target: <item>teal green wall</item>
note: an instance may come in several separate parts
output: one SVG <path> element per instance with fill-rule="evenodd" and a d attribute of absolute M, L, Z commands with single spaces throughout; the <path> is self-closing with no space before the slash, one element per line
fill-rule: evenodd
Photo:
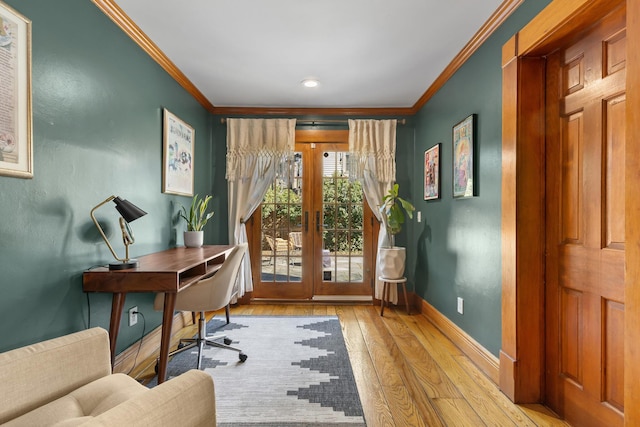
<path fill-rule="evenodd" d="M 416 209 L 422 211 L 423 223 L 411 222 L 404 237 L 407 241 L 409 274 L 418 294 L 497 357 L 501 344 L 501 82 L 501 50 L 504 43 L 551 1 L 545 0 L 526 0 L 514 13 L 438 92 L 420 111 L 415 118 L 415 141 L 408 145 L 398 145 L 398 164 L 411 166 L 405 169 L 398 167 L 398 178 L 402 194 L 409 195 L 415 203 Z M 478 196 L 471 199 L 452 199 L 452 127 L 470 114 L 477 114 L 477 140 Z M 441 143 L 441 200 L 423 201 L 423 165 L 424 151 L 437 143 Z M 457 314 L 456 297 L 464 298 L 464 315 Z"/>
<path fill-rule="evenodd" d="M 138 256 L 182 244 L 183 223 L 173 220 L 180 204 L 189 204 L 190 198 L 162 194 L 162 108 L 166 107 L 195 128 L 195 154 L 196 192 L 213 194 L 214 219 L 207 231 L 206 242 L 227 242 L 226 185 L 211 184 L 224 182 L 224 140 L 218 141 L 223 149 L 212 150 L 211 115 L 98 9 L 89 0 L 65 0 L 64 5 L 50 0 L 6 0 L 9 4 L 32 21 L 33 46 L 33 106 L 34 178 L 29 180 L 0 176 L 1 199 L 0 206 L 0 314 L 0 351 L 86 328 L 89 324 L 88 300 L 82 290 L 82 273 L 84 269 L 111 261 L 111 254 L 97 234 L 89 216 L 91 208 L 112 194 L 125 198 L 147 211 L 148 215 L 131 224 L 137 241 L 131 248 L 131 256 Z M 145 317 L 147 332 L 161 323 L 161 313 L 153 311 L 151 294 L 129 294 L 124 309 L 137 305 Z M 90 294 L 90 323 L 108 328 L 112 295 Z M 143 323 L 129 328 L 124 318 L 118 343 L 118 352 L 140 339 Z M 112 241 L 122 254 L 122 248 L 112 203 L 98 210 L 98 217 L 111 222 Z"/>
<path fill-rule="evenodd" d="M 26 180 L 0 176 L 2 195 L 0 206 L 0 308 L 4 322 L 0 322 L 0 351 L 79 330 L 89 326 L 88 300 L 82 290 L 82 270 L 112 260 L 89 218 L 91 208 L 113 193 L 133 202 L 150 213 L 132 224 L 137 240 L 130 250 L 134 257 L 182 244 L 183 224 L 174 220 L 179 205 L 189 203 L 189 198 L 161 194 L 161 141 L 162 107 L 166 107 L 196 129 L 196 192 L 212 194 L 215 215 L 206 232 L 207 243 L 227 243 L 227 188 L 224 180 L 226 131 L 217 116 L 212 116 L 89 1 L 67 0 L 64 8 L 49 0 L 6 0 L 13 7 L 33 21 L 33 81 L 34 179 Z M 410 221 L 397 242 L 408 247 L 407 273 L 417 293 L 497 356 L 500 346 L 501 251 L 500 247 L 501 87 L 501 46 L 550 1 L 526 0 L 498 31 L 406 125 L 398 127 L 398 178 L 402 195 L 411 199 L 423 215 L 423 222 Z M 479 193 L 474 199 L 451 200 L 451 127 L 472 112 L 478 115 Z M 426 202 L 422 200 L 422 162 L 424 150 L 442 142 L 442 200 Z M 90 293 L 90 325 L 108 327 L 111 295 Z M 130 294 L 124 309 L 137 305 L 147 320 L 147 332 L 160 324 L 161 314 L 152 310 L 152 294 Z M 137 341 L 142 333 L 142 323 L 130 328 L 123 319 L 117 352 Z M 465 298 L 465 315 L 456 313 L 456 296 Z M 111 208 L 103 207 L 98 216 L 111 220 Z M 119 242 L 119 235 L 113 231 L 113 242 Z"/>

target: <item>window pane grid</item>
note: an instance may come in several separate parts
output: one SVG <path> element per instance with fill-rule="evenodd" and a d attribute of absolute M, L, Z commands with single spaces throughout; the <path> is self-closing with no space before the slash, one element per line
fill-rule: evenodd
<path fill-rule="evenodd" d="M 302 158 L 300 153 L 295 153 L 292 159 L 288 161 L 285 176 L 277 176 L 265 195 L 262 202 L 262 274 L 261 281 L 266 282 L 300 282 L 302 277 L 302 260 L 292 241 L 291 232 L 300 231 L 302 226 Z"/>
<path fill-rule="evenodd" d="M 357 182 L 350 182 L 346 168 L 346 162 L 347 154 L 340 152 L 325 152 L 323 164 L 323 223 L 325 232 L 323 234 L 323 280 L 334 282 L 361 282 L 363 276 L 362 272 L 363 216 L 363 197 L 361 185 Z M 327 256 L 331 262 L 326 262 Z"/>

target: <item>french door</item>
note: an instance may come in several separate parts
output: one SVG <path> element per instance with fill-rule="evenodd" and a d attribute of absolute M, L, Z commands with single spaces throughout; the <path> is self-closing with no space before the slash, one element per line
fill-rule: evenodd
<path fill-rule="evenodd" d="M 347 167 L 348 158 L 346 132 L 340 131 L 327 132 L 297 131 L 295 154 L 271 185 L 261 204 L 249 223 L 254 281 L 253 298 L 292 300 L 371 300 L 374 264 L 374 217 L 365 200 L 360 183 L 349 179 Z"/>

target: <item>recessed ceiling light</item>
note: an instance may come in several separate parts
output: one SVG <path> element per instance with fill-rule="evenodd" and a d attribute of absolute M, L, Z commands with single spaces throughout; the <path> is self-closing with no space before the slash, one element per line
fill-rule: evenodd
<path fill-rule="evenodd" d="M 303 86 L 304 86 L 308 88 L 313 88 L 318 86 L 319 85 L 319 81 L 315 79 L 306 79 L 302 81 Z"/>

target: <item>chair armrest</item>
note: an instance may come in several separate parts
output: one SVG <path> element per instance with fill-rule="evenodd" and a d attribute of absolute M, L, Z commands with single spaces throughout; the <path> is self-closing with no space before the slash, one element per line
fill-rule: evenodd
<path fill-rule="evenodd" d="M 131 399 L 103 413 L 82 425 L 87 426 L 152 426 L 156 427 L 169 426 L 195 427 L 204 426 L 216 427 L 216 419 L 214 385 L 212 377 L 205 372 L 193 369 L 159 385 L 142 394 Z"/>

